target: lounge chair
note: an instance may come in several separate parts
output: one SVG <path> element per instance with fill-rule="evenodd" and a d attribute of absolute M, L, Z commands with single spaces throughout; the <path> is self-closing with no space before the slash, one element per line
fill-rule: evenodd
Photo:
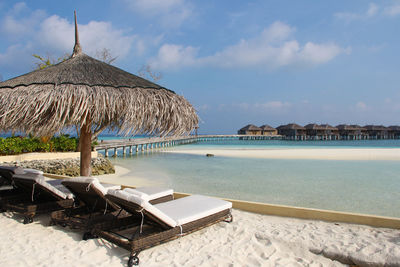
<path fill-rule="evenodd" d="M 12 181 L 12 176 L 17 173 L 21 174 L 24 173 L 23 168 L 15 166 L 0 166 L 0 186 L 7 185 L 11 185 Z"/>
<path fill-rule="evenodd" d="M 198 195 L 194 195 L 166 202 L 153 205 L 146 200 L 134 194 L 120 190 L 109 190 L 105 198 L 114 203 L 132 214 L 139 214 L 142 218 L 142 220 L 129 228 L 122 231 L 111 229 L 107 229 L 95 226 L 92 231 L 93 236 L 97 236 L 107 240 L 130 251 L 130 256 L 128 262 L 128 266 L 137 265 L 139 261 L 138 255 L 140 251 L 154 246 L 180 237 L 187 234 L 201 229 L 212 224 L 222 221 L 232 222 L 232 218 L 231 211 L 232 203 L 222 200 L 210 197 Z"/>
<path fill-rule="evenodd" d="M 12 200 L 13 199 L 20 199 L 23 195 L 27 193 L 23 188 L 17 187 L 13 181 L 13 176 L 21 174 L 29 173 L 33 175 L 42 175 L 44 172 L 37 170 L 33 169 L 29 169 L 16 166 L 0 166 L 0 177 L 1 181 L 0 192 L 0 208 L 3 202 Z"/>
<path fill-rule="evenodd" d="M 109 190 L 117 190 L 122 189 L 120 185 L 101 184 L 97 178 L 86 178 L 81 177 L 63 180 L 62 184 L 72 192 L 80 203 L 79 207 L 74 207 L 64 210 L 56 211 L 51 214 L 51 224 L 56 224 L 64 226 L 68 226 L 74 229 L 84 229 L 83 239 L 85 240 L 92 237 L 91 232 L 92 225 L 97 224 L 112 225 L 116 227 L 119 225 L 123 226 L 129 224 L 137 220 L 137 215 L 135 219 L 131 214 L 123 212 L 119 206 L 107 200 L 105 196 Z M 173 199 L 173 190 L 153 187 L 145 187 L 134 189 L 123 189 L 137 194 L 147 199 L 153 203 L 158 203 L 171 200 Z"/>
<path fill-rule="evenodd" d="M 16 174 L 12 177 L 13 183 L 16 187 L 25 192 L 18 195 L 21 197 L 12 199 L 2 200 L 2 209 L 16 212 L 24 215 L 24 224 L 33 222 L 33 218 L 36 214 L 45 213 L 49 213 L 53 211 L 69 208 L 75 205 L 74 201 L 73 194 L 71 193 L 56 180 L 51 182 L 46 181 L 42 174 L 24 173 L 22 174 Z"/>

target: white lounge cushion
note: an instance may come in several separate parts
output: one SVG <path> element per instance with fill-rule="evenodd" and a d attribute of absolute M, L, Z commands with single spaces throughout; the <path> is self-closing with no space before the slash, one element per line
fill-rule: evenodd
<path fill-rule="evenodd" d="M 227 209 L 232 208 L 232 203 L 219 199 L 201 195 L 190 195 L 192 196 L 185 197 L 171 201 L 166 202 L 154 205 L 154 207 L 160 211 L 176 221 L 177 225 L 182 225 L 187 223 L 192 222 Z"/>
<path fill-rule="evenodd" d="M 120 189 L 121 187 L 120 185 L 102 184 L 101 184 L 97 178 L 91 177 L 78 177 L 74 178 L 71 178 L 64 180 L 69 182 L 76 183 L 87 184 L 87 186 L 93 187 L 103 194 L 103 196 L 106 195 L 108 190 L 111 189 Z"/>
<path fill-rule="evenodd" d="M 4 170 L 13 172 L 15 174 L 22 174 L 24 173 L 24 169 L 22 167 L 16 166 L 0 166 L 0 170 Z"/>
<path fill-rule="evenodd" d="M 107 191 L 112 189 L 116 190 L 120 190 L 121 189 L 121 185 L 113 184 L 104 183 L 100 183 Z"/>
<path fill-rule="evenodd" d="M 25 168 L 23 169 L 24 173 L 28 173 L 40 175 L 43 175 L 43 171 L 38 170 L 29 168 Z"/>
<path fill-rule="evenodd" d="M 72 199 L 73 197 L 73 195 L 71 194 L 67 194 L 61 191 L 47 182 L 43 176 L 35 174 L 26 173 L 24 174 L 20 174 L 13 176 L 16 178 L 28 180 L 33 181 L 43 187 L 50 191 L 54 194 L 58 196 L 63 199 Z"/>
<path fill-rule="evenodd" d="M 173 194 L 173 190 L 171 189 L 164 188 L 158 187 L 139 187 L 134 189 L 130 188 L 125 188 L 123 191 L 136 195 L 144 199 L 145 200 L 149 201 Z"/>
<path fill-rule="evenodd" d="M 134 194 L 132 194 L 123 190 L 110 190 L 109 189 L 108 194 L 136 204 L 140 206 L 148 212 L 152 214 L 160 220 L 171 227 L 173 227 L 177 226 L 177 225 L 176 221 L 156 208 L 146 200 Z"/>
<path fill-rule="evenodd" d="M 46 182 L 51 185 L 58 189 L 60 191 L 67 195 L 67 198 L 70 199 L 74 198 L 74 196 L 69 189 L 65 187 L 65 186 L 61 184 L 62 180 L 58 179 L 50 179 L 52 180 L 47 179 Z"/>
<path fill-rule="evenodd" d="M 201 195 L 194 195 L 170 201 L 154 205 L 151 204 L 147 201 L 131 193 L 121 190 L 110 190 L 108 194 L 118 197 L 127 201 L 135 203 L 171 227 L 179 226 L 187 223 L 192 222 L 227 209 L 232 209 L 232 203 L 219 199 Z"/>

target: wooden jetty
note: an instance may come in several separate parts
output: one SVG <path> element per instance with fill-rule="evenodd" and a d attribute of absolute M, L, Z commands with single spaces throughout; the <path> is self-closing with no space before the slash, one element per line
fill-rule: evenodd
<path fill-rule="evenodd" d="M 201 141 L 213 141 L 236 140 L 264 140 L 281 139 L 281 136 L 277 135 L 268 136 L 246 135 L 200 135 L 196 136 L 190 135 L 192 136 L 166 137 L 160 137 L 138 138 L 125 139 L 107 140 L 102 141 L 95 147 L 96 151 L 104 151 L 105 157 L 108 157 L 111 150 L 113 152 L 113 156 L 118 156 L 118 152 L 124 156 L 127 154 L 130 155 L 142 152 L 165 148 L 179 145 L 193 143 Z"/>

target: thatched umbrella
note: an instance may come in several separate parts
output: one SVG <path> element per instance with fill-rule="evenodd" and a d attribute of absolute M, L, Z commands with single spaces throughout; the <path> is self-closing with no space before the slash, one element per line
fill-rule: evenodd
<path fill-rule="evenodd" d="M 168 89 L 83 54 L 79 41 L 76 18 L 75 13 L 75 44 L 73 52 L 70 58 L 60 63 L 41 70 L 37 70 L 0 83 L 0 131 L 21 131 L 38 136 L 50 136 L 67 127 L 78 126 L 80 130 L 81 176 L 90 176 L 91 152 L 92 133 L 106 128 L 119 129 L 119 134 L 131 135 L 147 133 L 161 135 L 171 134 L 178 135 L 189 133 L 198 125 L 198 119 L 195 110 L 187 100 Z"/>

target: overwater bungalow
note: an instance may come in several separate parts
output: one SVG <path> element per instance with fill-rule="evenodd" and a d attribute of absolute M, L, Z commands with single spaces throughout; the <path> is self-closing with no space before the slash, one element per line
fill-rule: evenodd
<path fill-rule="evenodd" d="M 367 132 L 370 140 L 371 139 L 385 139 L 389 138 L 389 130 L 388 128 L 381 125 L 367 125 L 363 127 L 367 130 Z"/>
<path fill-rule="evenodd" d="M 341 139 L 346 140 L 357 140 L 368 139 L 368 136 L 367 129 L 362 127 L 358 125 L 350 125 L 342 124 L 337 126 L 339 133 Z"/>
<path fill-rule="evenodd" d="M 351 126 L 357 129 L 358 129 L 357 132 L 359 135 L 357 139 L 358 140 L 362 140 L 369 139 L 368 133 L 367 129 L 359 125 L 353 124 L 355 125 L 349 125 Z"/>
<path fill-rule="evenodd" d="M 282 135 L 286 137 L 286 139 L 295 140 L 305 140 L 306 138 L 306 128 L 294 123 L 290 123 L 292 124 L 282 125 L 278 127 L 277 126 L 278 134 Z"/>
<path fill-rule="evenodd" d="M 240 129 L 238 132 L 239 135 L 260 135 L 262 134 L 262 130 L 261 128 L 251 124 L 248 125 Z"/>
<path fill-rule="evenodd" d="M 320 124 L 322 125 L 314 124 L 309 124 L 305 126 L 306 129 L 307 139 L 312 140 L 335 140 L 339 139 L 339 132 L 337 128 L 332 126 L 328 124 Z"/>
<path fill-rule="evenodd" d="M 400 139 L 400 126 L 389 126 L 388 129 L 388 135 L 390 139 Z"/>
<path fill-rule="evenodd" d="M 262 135 L 270 136 L 279 134 L 277 129 L 272 127 L 268 125 L 264 125 L 260 127 L 262 130 Z"/>

